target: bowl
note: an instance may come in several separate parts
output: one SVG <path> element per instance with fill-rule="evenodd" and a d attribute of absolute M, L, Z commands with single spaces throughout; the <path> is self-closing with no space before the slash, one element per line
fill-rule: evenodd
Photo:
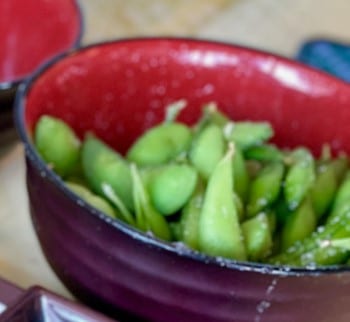
<path fill-rule="evenodd" d="M 79 8 L 75 0 L 50 1 L 44 0 L 21 0 L 17 1 L 7 0 L 2 0 L 0 3 L 0 145 L 13 140 L 16 137 L 13 125 L 12 108 L 15 95 L 18 84 L 31 74 L 31 73 L 43 63 L 57 54 L 77 46 L 80 42 L 82 31 L 82 20 Z"/>
<path fill-rule="evenodd" d="M 57 57 L 20 86 L 16 99 L 15 108 L 16 127 L 25 146 L 27 184 L 32 221 L 43 251 L 49 263 L 60 279 L 77 298 L 110 316 L 138 321 L 176 322 L 251 321 L 260 322 L 350 321 L 350 269 L 342 267 L 294 268 L 229 260 L 207 256 L 177 244 L 164 242 L 141 232 L 92 208 L 65 188 L 62 181 L 40 158 L 32 142 L 33 125 L 43 113 L 61 118 L 70 124 L 81 137 L 86 130 L 91 130 L 122 154 L 143 131 L 159 122 L 164 116 L 164 105 L 183 98 L 188 99 L 188 106 L 179 117 L 182 121 L 190 124 L 197 120 L 203 103 L 215 100 L 223 111 L 235 119 L 266 120 L 272 123 L 276 133 L 276 145 L 287 147 L 293 147 L 301 144 L 309 147 L 317 155 L 324 142 L 329 142 L 332 150 L 350 152 L 350 87 L 342 81 L 298 63 L 273 54 L 220 42 L 175 38 L 143 38 L 121 40 L 92 45 Z"/>

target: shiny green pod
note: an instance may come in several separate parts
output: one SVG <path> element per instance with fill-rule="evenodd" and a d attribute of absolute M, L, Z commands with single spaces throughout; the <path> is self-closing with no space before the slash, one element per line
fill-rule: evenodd
<path fill-rule="evenodd" d="M 219 161 L 221 160 L 225 152 L 226 145 L 221 128 L 214 124 L 210 124 L 202 129 L 201 133 L 198 133 L 193 143 L 189 152 L 189 159 L 192 164 L 196 168 L 203 179 L 208 180 L 208 179 Z"/>
<path fill-rule="evenodd" d="M 259 145 L 267 141 L 273 137 L 274 133 L 272 126 L 269 122 L 263 122 L 241 121 L 235 122 L 231 121 L 226 124 L 224 128 L 225 138 L 229 141 L 235 142 L 233 143 L 243 150 L 253 146 Z"/>
<path fill-rule="evenodd" d="M 49 166 L 60 176 L 65 177 L 73 172 L 78 165 L 80 154 L 80 147 L 81 143 L 71 127 L 60 119 L 47 115 L 41 116 L 36 124 L 34 132 L 34 143 L 40 155 Z"/>
<path fill-rule="evenodd" d="M 169 241 L 172 239 L 170 227 L 162 214 L 158 212 L 152 204 L 149 196 L 144 186 L 138 169 L 135 164 L 130 164 L 133 187 L 133 195 L 135 214 L 136 221 L 136 225 L 139 229 L 144 231 L 153 233 L 157 237 Z"/>
<path fill-rule="evenodd" d="M 254 179 L 251 183 L 249 193 L 247 205 L 247 216 L 251 217 L 255 215 L 265 209 L 271 206 L 277 199 L 279 197 L 282 186 L 284 171 L 284 166 L 282 162 L 272 162 L 267 164 L 262 168 Z"/>
<path fill-rule="evenodd" d="M 348 259 L 349 254 L 348 250 L 332 245 L 330 241 L 335 239 L 350 238 L 350 202 L 348 202 L 343 204 L 335 209 L 331 220 L 327 221 L 324 225 L 319 227 L 308 237 L 300 241 L 296 242 L 284 251 L 269 259 L 269 263 L 282 265 L 303 266 L 310 266 L 331 265 L 344 263 Z"/>
<path fill-rule="evenodd" d="M 117 213 L 113 208 L 106 200 L 99 196 L 95 194 L 86 187 L 80 184 L 73 182 L 66 181 L 65 183 L 66 185 L 69 189 L 80 197 L 89 204 L 99 210 L 113 218 L 117 218 Z"/>
<path fill-rule="evenodd" d="M 291 153 L 288 157 L 291 163 L 290 167 L 287 171 L 284 184 L 284 196 L 288 206 L 290 210 L 296 209 L 301 203 L 307 194 L 314 183 L 316 175 L 315 174 L 315 163 L 314 158 L 308 149 L 304 148 L 298 148 L 291 152 Z"/>
<path fill-rule="evenodd" d="M 196 186 L 198 175 L 195 168 L 188 164 L 183 163 L 181 164 L 173 164 L 165 165 L 158 170 L 150 179 L 147 186 L 151 201 L 157 210 L 164 215 L 170 215 L 175 213 L 181 209 L 187 202 L 191 196 Z"/>
<path fill-rule="evenodd" d="M 346 155 L 340 154 L 340 155 L 335 158 L 335 159 L 330 160 L 330 164 L 331 163 L 335 173 L 337 179 L 337 183 L 340 184 L 343 180 L 348 169 L 349 163 L 348 157 Z"/>
<path fill-rule="evenodd" d="M 187 245 L 191 248 L 197 250 L 199 249 L 198 241 L 199 229 L 199 220 L 203 204 L 205 190 L 205 186 L 202 180 L 198 180 L 197 183 L 196 188 L 193 194 L 190 199 L 182 209 L 181 212 L 180 224 L 181 226 L 181 240 Z"/>
<path fill-rule="evenodd" d="M 325 162 L 320 164 L 317 168 L 316 173 L 316 177 L 315 181 L 310 190 L 310 194 L 313 206 L 317 219 L 319 219 L 329 210 L 335 196 L 337 192 L 338 187 L 336 175 L 334 169 L 333 164 L 329 162 Z"/>
<path fill-rule="evenodd" d="M 296 242 L 301 240 L 309 236 L 313 233 L 316 228 L 317 224 L 317 220 L 310 197 L 306 197 L 300 205 L 300 206 L 291 212 L 287 218 L 285 223 L 281 231 L 281 249 L 285 250 Z"/>
<path fill-rule="evenodd" d="M 239 197 L 242 201 L 244 204 L 246 201 L 249 188 L 250 180 L 248 171 L 247 166 L 245 161 L 241 150 L 239 147 L 235 146 L 235 152 L 233 156 L 232 164 L 233 170 L 233 174 L 234 190 L 235 192 Z"/>
<path fill-rule="evenodd" d="M 87 135 L 82 145 L 82 162 L 84 174 L 89 184 L 95 192 L 102 196 L 106 196 L 103 188 L 103 184 L 110 186 L 126 207 L 126 208 L 133 211 L 132 183 L 129 165 L 121 155 L 98 138 L 92 135 Z"/>
<path fill-rule="evenodd" d="M 260 213 L 254 217 L 243 222 L 241 226 L 248 260 L 254 261 L 258 261 L 262 260 L 267 257 L 270 253 L 272 248 L 272 236 L 268 218 L 266 213 Z"/>
<path fill-rule="evenodd" d="M 148 166 L 164 164 L 175 159 L 183 153 L 186 153 L 191 144 L 192 134 L 190 128 L 184 124 L 173 122 L 175 123 L 164 123 L 150 129 L 138 139 L 133 144 L 128 151 L 126 156 L 129 161 L 133 162 L 139 166 Z"/>
<path fill-rule="evenodd" d="M 200 250 L 207 254 L 214 256 L 220 256 L 233 259 L 242 260 L 246 260 L 246 255 L 242 233 L 237 212 L 234 201 L 232 197 L 233 193 L 232 170 L 232 159 L 234 151 L 234 147 L 230 144 L 229 150 L 216 166 L 209 179 L 204 198 L 202 210 L 200 214 L 199 225 L 199 246 Z"/>
<path fill-rule="evenodd" d="M 278 161 L 282 162 L 284 158 L 284 153 L 276 146 L 272 144 L 266 144 L 268 143 L 264 144 L 254 145 L 252 146 L 247 148 L 244 152 L 244 158 L 247 160 L 255 160 L 261 162 L 274 162 Z"/>
<path fill-rule="evenodd" d="M 343 181 L 339 187 L 336 193 L 332 207 L 332 209 L 331 213 L 328 218 L 328 220 L 330 220 L 335 216 L 337 208 L 350 201 L 350 171 L 348 171 L 345 176 Z"/>

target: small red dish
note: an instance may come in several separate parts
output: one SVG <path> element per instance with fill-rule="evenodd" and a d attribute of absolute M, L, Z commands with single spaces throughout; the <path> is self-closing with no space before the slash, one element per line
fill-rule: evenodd
<path fill-rule="evenodd" d="M 82 36 L 82 18 L 80 8 L 75 0 L 1 0 L 0 3 L 0 144 L 4 143 L 13 138 L 12 106 L 15 94 L 18 84 L 31 74 L 42 64 L 57 54 L 78 46 Z"/>

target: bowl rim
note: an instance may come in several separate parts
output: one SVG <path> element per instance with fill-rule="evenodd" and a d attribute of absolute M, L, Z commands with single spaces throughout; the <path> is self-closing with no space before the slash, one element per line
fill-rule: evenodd
<path fill-rule="evenodd" d="M 168 242 L 157 238 L 146 232 L 142 232 L 119 219 L 112 218 L 91 206 L 65 186 L 63 181 L 54 171 L 49 168 L 41 158 L 35 148 L 27 131 L 24 117 L 25 105 L 25 100 L 27 95 L 38 78 L 56 64 L 67 58 L 101 46 L 117 45 L 124 45 L 130 43 L 141 42 L 178 42 L 213 45 L 228 49 L 236 49 L 262 57 L 271 56 L 281 62 L 303 70 L 308 73 L 318 74 L 342 86 L 349 86 L 346 82 L 333 76 L 302 63 L 288 58 L 272 52 L 261 50 L 256 48 L 228 42 L 201 38 L 202 39 L 188 37 L 158 36 L 154 37 L 142 36 L 108 40 L 89 44 L 78 48 L 73 48 L 54 57 L 42 65 L 19 85 L 15 98 L 14 107 L 14 117 L 15 127 L 21 141 L 24 146 L 25 156 L 38 171 L 44 177 L 56 186 L 67 197 L 89 214 L 98 218 L 131 238 L 163 251 L 175 254 L 183 258 L 219 267 L 224 267 L 230 270 L 243 271 L 280 276 L 314 276 L 346 272 L 350 272 L 350 266 L 341 265 L 300 267 L 243 261 L 234 260 L 220 257 L 213 257 L 192 249 L 179 242 Z"/>
<path fill-rule="evenodd" d="M 32 74 L 35 74 L 36 70 L 38 70 L 49 62 L 54 59 L 56 55 L 59 55 L 69 50 L 76 49 L 80 47 L 84 35 L 85 29 L 85 19 L 81 5 L 78 0 L 70 0 L 74 6 L 77 14 L 78 24 L 78 33 L 75 39 L 69 46 L 69 48 L 59 52 L 48 58 L 44 58 L 39 65 L 30 72 L 25 75 L 20 76 L 8 81 L 0 82 L 0 91 L 11 93 L 11 91 L 15 91 L 22 82 L 31 77 Z"/>

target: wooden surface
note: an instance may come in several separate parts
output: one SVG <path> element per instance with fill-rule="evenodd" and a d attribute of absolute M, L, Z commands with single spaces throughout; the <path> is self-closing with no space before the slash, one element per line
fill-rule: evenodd
<path fill-rule="evenodd" d="M 308 39 L 318 37 L 328 37 L 348 41 L 350 25 L 350 0 L 178 0 L 81 0 L 80 4 L 84 15 L 85 33 L 83 40 L 84 44 L 111 39 L 145 35 L 149 36 L 158 35 L 186 36 L 228 41 L 275 52 L 287 56 L 293 57 L 302 42 Z M 51 270 L 44 259 L 33 231 L 29 216 L 24 176 L 25 172 L 22 145 L 18 143 L 6 149 L 0 149 L 0 275 L 25 288 L 35 284 L 39 284 L 60 294 L 70 296 Z"/>

